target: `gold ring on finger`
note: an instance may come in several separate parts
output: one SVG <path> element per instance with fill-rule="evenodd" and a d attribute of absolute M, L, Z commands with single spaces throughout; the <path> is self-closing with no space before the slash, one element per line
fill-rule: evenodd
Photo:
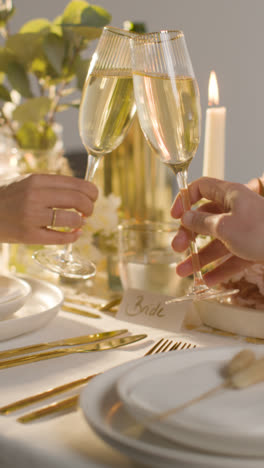
<path fill-rule="evenodd" d="M 57 209 L 53 208 L 52 211 L 52 216 L 51 227 L 54 228 L 56 227 L 56 223 Z"/>

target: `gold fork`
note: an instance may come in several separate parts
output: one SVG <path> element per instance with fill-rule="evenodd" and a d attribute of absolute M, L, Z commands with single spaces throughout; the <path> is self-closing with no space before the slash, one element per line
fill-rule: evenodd
<path fill-rule="evenodd" d="M 75 388 L 85 384 L 95 377 L 100 374 L 94 374 L 54 388 L 42 393 L 23 399 L 0 408 L 0 414 L 8 414 L 40 401 Z M 77 410 L 79 399 L 79 392 L 78 394 L 62 400 L 52 403 L 41 408 L 25 414 L 18 418 L 17 421 L 25 424 L 46 416 L 56 412 L 71 410 Z M 164 352 L 168 352 L 177 349 L 189 349 L 194 348 L 197 346 L 190 343 L 174 342 L 170 340 L 162 338 L 152 346 L 142 357 L 144 357 Z"/>

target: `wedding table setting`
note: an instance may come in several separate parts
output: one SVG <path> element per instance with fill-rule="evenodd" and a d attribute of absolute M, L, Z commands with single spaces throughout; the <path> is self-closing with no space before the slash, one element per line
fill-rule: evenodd
<path fill-rule="evenodd" d="M 60 16 L 51 21 L 43 19 L 29 20 L 16 35 L 10 32 L 9 21 L 15 11 L 12 0 L 0 0 L 1 74 L 0 153 L 4 160 L 0 181 L 4 188 L 31 178 L 33 172 L 46 172 L 50 184 L 53 175 L 65 200 L 34 208 L 50 215 L 48 223 L 41 220 L 41 226 L 32 225 L 37 232 L 62 236 L 80 234 L 76 243 L 36 245 L 36 237 L 24 239 L 22 231 L 15 239 L 3 236 L 0 283 L 0 466 L 28 468 L 115 468 L 119 467 L 186 468 L 262 468 L 264 460 L 262 399 L 264 380 L 264 364 L 263 265 L 253 264 L 227 284 L 209 287 L 204 280 L 208 265 L 202 265 L 199 250 L 213 243 L 212 237 L 199 235 L 197 230 L 189 229 L 189 257 L 175 252 L 172 243 L 181 227 L 180 219 L 167 219 L 172 191 L 172 179 L 165 174 L 168 168 L 179 188 L 183 212 L 191 210 L 193 202 L 188 185 L 188 169 L 200 143 L 202 118 L 199 91 L 183 30 L 165 30 L 149 34 L 143 24 L 124 22 L 124 29 L 108 26 L 112 16 L 103 8 L 76 0 L 70 1 Z M 205 121 L 203 175 L 224 180 L 226 107 L 220 106 L 216 73 L 212 71 L 209 78 L 208 105 Z M 70 198 L 68 182 L 79 181 L 64 157 L 61 127 L 55 121 L 55 113 L 78 106 L 80 139 L 87 153 L 87 165 L 83 183 L 89 196 L 74 185 L 74 190 L 92 209 L 78 209 Z M 189 258 L 193 272 L 184 278 L 176 274 L 176 265 Z M 89 43 L 96 39 L 98 43 L 90 59 L 82 57 Z M 98 199 L 88 182 L 100 185 Z M 82 226 L 59 221 L 66 215 Z M 218 265 L 218 257 L 209 264 L 209 272 Z M 72 97 L 79 90 L 82 97 L 76 102 Z M 96 177 L 101 172 L 102 187 Z M 59 183 L 63 174 L 63 193 Z"/>
<path fill-rule="evenodd" d="M 129 429 L 142 419 L 147 422 L 149 415 L 178 405 L 183 398 L 188 400 L 201 394 L 210 385 L 218 385 L 222 378 L 214 366 L 222 366 L 237 350 L 250 348 L 261 354 L 261 340 L 247 339 L 241 336 L 214 330 L 199 323 L 194 310 L 185 304 L 185 315 L 175 313 L 172 328 L 179 331 L 167 331 L 165 321 L 157 329 L 150 315 L 143 325 L 137 317 L 126 321 L 122 308 L 125 300 L 132 304 L 132 299 L 143 293 L 137 289 L 124 292 L 121 304 L 108 311 L 107 305 L 113 298 L 113 292 L 109 290 L 106 274 L 100 271 L 94 280 L 69 285 L 46 279 L 33 279 L 24 275 L 23 280 L 31 286 L 31 296 L 18 311 L 4 320 L 0 324 L 19 321 L 19 312 L 32 320 L 40 313 L 37 307 L 37 297 L 43 313 L 55 307 L 56 311 L 33 329 L 28 320 L 24 329 L 17 329 L 17 336 L 2 338 L 0 345 L 1 400 L 0 415 L 0 461 L 3 467 L 7 464 L 25 466 L 83 467 L 152 466 L 237 466 L 261 466 L 263 456 L 257 442 L 262 430 L 258 428 L 257 405 L 249 405 L 250 392 L 254 391 L 258 397 L 262 384 L 246 391 L 245 396 L 235 394 L 220 395 L 219 410 L 211 419 L 202 415 L 215 414 L 210 409 L 210 400 L 201 407 L 201 412 L 190 416 L 189 426 L 180 420 L 177 428 L 177 418 L 168 421 L 169 432 L 174 436 L 167 438 L 167 425 L 148 431 L 148 425 L 140 436 L 129 435 Z M 82 336 L 94 335 L 88 346 L 109 341 L 107 337 L 100 343 L 97 333 L 114 331 L 122 333 L 111 338 L 112 343 L 120 337 L 139 336 L 139 341 L 113 349 L 69 355 L 29 362 L 23 361 L 24 357 L 52 352 L 54 348 L 40 348 L 40 344 L 58 342 L 56 350 L 66 349 L 61 340 Z M 249 409 L 244 418 L 249 419 L 249 410 L 253 412 L 249 422 L 252 439 L 245 448 L 245 458 L 240 454 L 241 444 L 245 444 L 244 421 L 232 417 L 234 398 L 237 402 L 236 408 L 246 404 Z M 175 351 L 146 354 L 160 339 L 168 341 L 170 348 L 176 344 Z M 230 454 L 221 453 L 229 436 L 227 430 L 237 433 L 236 450 L 232 445 Z M 44 393 L 44 398 L 24 405 L 8 409 L 15 402 Z M 51 390 L 81 379 L 83 383 L 55 394 Z M 76 397 L 73 406 L 63 406 L 54 412 L 54 404 Z M 225 439 L 218 446 L 210 432 L 218 417 L 220 421 L 215 440 Z M 144 292 L 144 301 L 153 305 L 154 297 L 153 293 Z M 226 421 L 224 414 L 223 405 L 228 405 L 231 418 Z M 12 350 L 33 346 L 21 354 L 12 354 Z M 160 304 L 167 296 L 157 294 L 155 300 Z M 34 418 L 26 415 L 41 409 L 41 413 Z M 9 300 L 15 300 L 14 291 L 9 293 Z M 9 361 L 16 362 L 11 367 L 2 364 Z M 42 302 L 42 294 L 45 289 L 46 302 Z M 106 310 L 100 311 L 101 304 L 106 304 Z M 250 452 L 254 449 L 258 458 Z M 201 429 L 196 433 L 197 424 Z M 226 430 L 221 432 L 223 423 Z M 193 439 L 198 441 L 192 446 Z"/>

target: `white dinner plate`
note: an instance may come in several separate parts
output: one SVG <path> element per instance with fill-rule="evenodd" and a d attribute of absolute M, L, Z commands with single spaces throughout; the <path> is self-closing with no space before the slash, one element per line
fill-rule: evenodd
<path fill-rule="evenodd" d="M 13 314 L 24 305 L 29 296 L 31 292 L 31 287 L 28 282 L 24 280 L 14 276 L 0 275 L 0 320 L 5 319 Z"/>
<path fill-rule="evenodd" d="M 150 362 L 140 363 L 121 378 L 117 384 L 117 390 L 120 397 L 129 412 L 153 431 L 164 436 L 173 441 L 201 450 L 235 456 L 259 456 L 264 457 L 264 415 L 263 404 L 264 382 L 241 390 L 226 388 L 195 404 L 162 420 L 148 421 L 153 416 L 181 405 L 224 383 L 223 371 L 225 365 L 241 347 L 234 346 L 233 348 L 224 348 L 208 349 L 201 351 L 197 350 L 185 356 L 184 363 L 180 362 L 181 357 L 179 352 L 170 353 Z"/>
<path fill-rule="evenodd" d="M 0 341 L 6 340 L 32 331 L 45 325 L 57 314 L 64 299 L 62 291 L 56 286 L 51 284 L 46 281 L 32 278 L 23 275 L 21 278 L 31 287 L 31 292 L 24 305 L 11 317 L 5 320 L 0 321 Z"/>
<path fill-rule="evenodd" d="M 216 301 L 198 301 L 194 304 L 198 311 L 201 320 L 204 324 L 214 328 L 244 336 L 256 338 L 264 339 L 264 311 L 235 305 L 222 304 Z"/>
<path fill-rule="evenodd" d="M 182 369 L 186 366 L 190 366 L 190 362 L 194 363 L 200 363 L 202 359 L 218 360 L 219 356 L 224 359 L 228 358 L 238 347 L 226 348 L 219 348 L 204 350 L 190 350 L 153 356 L 121 365 L 94 378 L 84 389 L 81 394 L 80 404 L 86 420 L 96 433 L 106 442 L 129 457 L 153 468 L 246 468 L 263 468 L 264 459 L 255 457 L 236 457 L 213 454 L 196 450 L 166 439 L 147 430 L 143 432 L 138 440 L 130 437 L 125 433 L 135 423 L 135 419 L 129 414 L 120 399 L 116 389 L 116 384 L 124 375 L 134 371 L 140 363 L 160 365 L 162 367 L 168 357 L 173 353 L 174 357 L 175 371 Z M 177 385 L 174 390 L 176 395 L 177 391 Z"/>

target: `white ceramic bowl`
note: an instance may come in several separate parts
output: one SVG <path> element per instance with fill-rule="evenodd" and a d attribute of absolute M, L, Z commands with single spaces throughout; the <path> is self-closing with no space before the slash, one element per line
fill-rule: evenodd
<path fill-rule="evenodd" d="M 201 320 L 206 325 L 224 331 L 248 337 L 264 339 L 264 310 L 258 310 L 246 307 L 242 307 L 237 305 L 230 305 L 218 303 L 217 301 L 196 301 L 195 305 Z"/>
<path fill-rule="evenodd" d="M 19 278 L 12 276 L 8 276 L 0 275 L 0 320 L 3 320 L 9 317 L 22 307 L 25 303 L 29 296 L 31 292 L 31 287 L 28 282 Z"/>

